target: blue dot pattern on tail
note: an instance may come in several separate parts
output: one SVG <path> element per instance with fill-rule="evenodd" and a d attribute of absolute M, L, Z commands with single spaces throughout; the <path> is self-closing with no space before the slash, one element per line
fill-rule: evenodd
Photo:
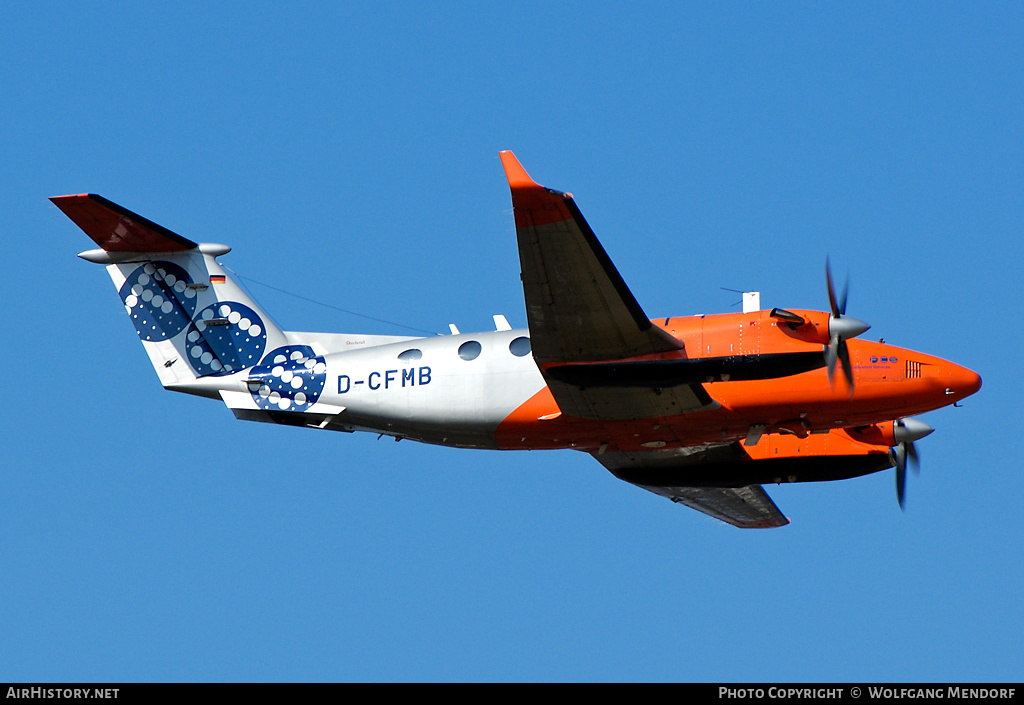
<path fill-rule="evenodd" d="M 230 374 L 253 366 L 261 359 L 267 343 L 267 335 L 263 321 L 252 309 L 241 303 L 230 301 L 220 301 L 205 307 L 196 317 L 189 329 L 186 338 L 187 361 L 199 376 L 220 375 Z"/>
<path fill-rule="evenodd" d="M 250 384 L 251 395 L 259 407 L 269 411 L 286 411 L 299 412 L 307 410 L 319 399 L 326 382 L 326 362 L 322 356 L 317 356 L 309 346 L 293 345 L 278 348 L 268 354 L 261 364 L 250 372 L 249 379 L 258 379 L 263 383 L 256 389 Z"/>
<path fill-rule="evenodd" d="M 141 339 L 149 342 L 166 340 L 174 337 L 189 325 L 197 306 L 196 291 L 188 286 L 193 280 L 182 267 L 167 261 L 154 261 L 138 267 L 129 275 L 118 292 Z"/>

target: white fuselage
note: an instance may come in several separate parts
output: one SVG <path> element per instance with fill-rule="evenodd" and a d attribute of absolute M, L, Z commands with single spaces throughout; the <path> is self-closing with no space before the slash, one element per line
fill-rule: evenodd
<path fill-rule="evenodd" d="M 517 355 L 509 348 L 513 341 L 530 336 L 526 329 L 412 339 L 402 342 L 326 355 L 327 379 L 321 402 L 345 408 L 345 430 L 368 430 L 430 443 L 467 447 L 496 448 L 494 432 L 500 422 L 546 385 L 527 347 L 521 342 L 516 344 Z"/>

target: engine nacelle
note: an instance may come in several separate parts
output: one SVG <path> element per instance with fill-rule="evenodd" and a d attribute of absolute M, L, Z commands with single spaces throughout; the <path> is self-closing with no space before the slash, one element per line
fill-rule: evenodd
<path fill-rule="evenodd" d="M 794 338 L 813 343 L 828 344 L 830 340 L 829 323 L 830 315 L 826 312 L 799 310 L 789 310 L 776 308 L 769 313 L 770 317 L 777 322 L 777 326 L 779 330 Z"/>
<path fill-rule="evenodd" d="M 860 442 L 875 445 L 889 447 L 895 446 L 901 443 L 911 443 L 928 435 L 935 430 L 932 426 L 913 418 L 904 418 L 892 421 L 866 426 L 843 429 L 849 437 Z"/>

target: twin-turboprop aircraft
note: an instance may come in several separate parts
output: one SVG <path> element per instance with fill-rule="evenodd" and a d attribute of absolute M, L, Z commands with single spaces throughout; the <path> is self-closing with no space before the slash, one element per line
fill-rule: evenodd
<path fill-rule="evenodd" d="M 511 189 L 529 330 L 512 330 L 503 317 L 495 315 L 496 331 L 419 338 L 287 331 L 279 328 L 221 267 L 216 258 L 230 251 L 225 245 L 195 243 L 101 197 L 87 194 L 50 199 L 100 246 L 79 256 L 106 266 L 164 388 L 221 400 L 241 419 L 347 432 L 364 431 L 447 446 L 510 450 L 570 448 L 587 452 L 617 477 L 743 529 L 777 527 L 789 522 L 762 488 L 762 484 L 846 479 L 895 467 L 898 501 L 903 505 L 907 461 L 917 462 L 914 442 L 934 429 L 910 416 L 958 402 L 981 388 L 980 376 L 964 367 L 918 352 L 855 338 L 869 327 L 846 314 L 845 291 L 838 300 L 826 265 L 830 312 L 789 309 L 650 319 L 635 299 L 570 196 L 534 183 L 511 151 L 500 156 Z"/>

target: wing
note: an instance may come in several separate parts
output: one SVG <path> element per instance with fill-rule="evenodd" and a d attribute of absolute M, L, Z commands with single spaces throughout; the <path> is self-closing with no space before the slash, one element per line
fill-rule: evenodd
<path fill-rule="evenodd" d="M 752 485 L 738 488 L 697 488 L 689 487 L 652 489 L 657 493 L 667 497 L 673 501 L 682 504 L 739 528 L 776 528 L 789 524 L 790 520 L 781 514 L 778 508 L 760 485 Z M 665 494 L 665 489 L 671 489 L 671 494 Z"/>
<path fill-rule="evenodd" d="M 532 180 L 512 153 L 506 150 L 500 155 L 509 182 L 515 216 L 523 282 L 533 354 L 562 412 L 584 418 L 625 419 L 675 415 L 714 404 L 700 385 L 677 385 L 668 389 L 603 383 L 599 376 L 588 376 L 586 385 L 566 381 L 557 371 L 566 367 L 623 360 L 682 350 L 683 343 L 650 322 L 580 212 L 571 195 L 543 187 Z"/>
<path fill-rule="evenodd" d="M 594 454 L 595 458 L 618 478 L 740 528 L 776 528 L 790 523 L 759 484 L 751 484 L 733 487 L 704 486 L 703 482 L 719 474 L 715 469 L 729 467 L 750 459 L 736 442 L 719 446 L 638 453 L 616 453 Z M 690 486 L 688 482 L 700 482 L 700 486 Z M 722 473 L 720 478 L 724 481 L 728 474 Z"/>

